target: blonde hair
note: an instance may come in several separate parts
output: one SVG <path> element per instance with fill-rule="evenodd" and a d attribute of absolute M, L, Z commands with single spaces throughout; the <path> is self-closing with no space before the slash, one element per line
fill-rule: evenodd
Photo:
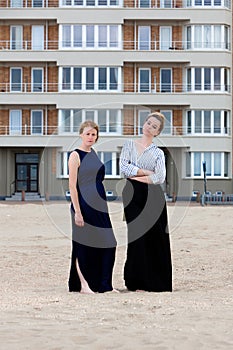
<path fill-rule="evenodd" d="M 87 120 L 81 124 L 79 130 L 79 134 L 82 134 L 84 130 L 85 129 L 83 128 L 90 127 L 96 130 L 97 132 L 97 134 L 96 143 L 99 137 L 99 127 L 96 123 L 91 120 Z"/>
<path fill-rule="evenodd" d="M 146 122 L 149 118 L 153 117 L 157 119 L 159 122 L 160 120 L 161 126 L 160 124 L 160 129 L 159 131 L 161 132 L 163 130 L 165 122 L 165 117 L 162 113 L 158 112 L 152 112 L 154 113 L 150 113 L 146 118 L 145 120 Z"/>

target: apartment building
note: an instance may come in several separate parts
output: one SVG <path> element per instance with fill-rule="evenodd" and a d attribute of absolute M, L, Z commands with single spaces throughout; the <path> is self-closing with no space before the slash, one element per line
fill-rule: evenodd
<path fill-rule="evenodd" d="M 155 141 L 164 151 L 166 156 L 167 174 L 164 192 L 169 196 L 180 198 L 190 198 L 193 190 L 203 192 L 203 161 L 206 165 L 207 189 L 212 192 L 219 191 L 233 194 L 232 173 L 232 14 L 231 0 L 32 0 L 0 0 L 0 198 L 5 199 L 23 191 L 52 199 L 64 198 L 68 185 L 68 162 L 69 152 L 79 145 L 78 129 L 81 122 L 90 118 L 100 124 L 100 139 L 96 145 L 96 150 L 106 166 L 106 188 L 109 194 L 120 196 L 122 183 L 118 162 L 121 148 L 127 138 L 139 138 L 145 116 L 152 111 L 160 111 L 166 115 L 165 129 Z"/>

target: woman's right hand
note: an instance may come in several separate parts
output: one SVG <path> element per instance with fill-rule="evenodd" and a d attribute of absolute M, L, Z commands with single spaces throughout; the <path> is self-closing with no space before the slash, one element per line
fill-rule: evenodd
<path fill-rule="evenodd" d="M 144 169 L 139 169 L 137 175 L 138 176 L 148 176 L 154 174 L 154 172 L 150 170 Z"/>
<path fill-rule="evenodd" d="M 82 227 L 84 226 L 84 222 L 83 217 L 81 213 L 82 212 L 76 212 L 75 215 L 75 224 L 78 226 Z"/>

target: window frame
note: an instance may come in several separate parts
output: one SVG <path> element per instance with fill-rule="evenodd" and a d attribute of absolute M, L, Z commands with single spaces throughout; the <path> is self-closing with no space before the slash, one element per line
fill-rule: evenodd
<path fill-rule="evenodd" d="M 30 117 L 31 123 L 31 135 L 36 135 L 34 136 L 43 135 L 43 129 L 44 125 L 43 120 L 43 110 L 41 109 L 34 109 L 32 110 L 31 111 L 31 119 Z M 35 113 L 37 113 L 40 112 L 40 117 L 41 121 L 40 125 L 34 125 L 34 119 L 33 121 L 34 116 L 32 115 Z M 40 128 L 40 131 L 38 132 L 36 132 L 33 130 L 38 128 Z"/>
<path fill-rule="evenodd" d="M 206 164 L 207 168 L 206 169 L 206 177 L 210 179 L 225 179 L 229 177 L 229 153 L 220 151 L 220 152 L 195 152 L 186 152 L 186 177 L 189 178 L 200 179 L 204 177 L 203 162 L 209 160 Z"/>

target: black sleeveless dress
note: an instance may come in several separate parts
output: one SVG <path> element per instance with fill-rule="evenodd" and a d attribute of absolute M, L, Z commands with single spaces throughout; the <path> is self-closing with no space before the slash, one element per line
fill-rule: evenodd
<path fill-rule="evenodd" d="M 98 157 L 95 151 L 87 152 L 78 149 L 74 150 L 79 154 L 80 160 L 80 165 L 78 171 L 77 188 L 79 199 L 80 208 L 84 219 L 84 227 L 80 227 L 75 224 L 74 215 L 74 208 L 71 202 L 72 238 L 72 252 L 70 272 L 68 284 L 70 292 L 77 292 L 81 290 L 81 285 L 76 266 L 76 259 L 78 259 L 80 269 L 90 288 L 95 292 L 104 292 L 112 290 L 112 276 L 114 263 L 115 259 L 116 241 L 113 231 L 108 211 L 105 190 L 103 184 L 105 173 L 105 167 Z"/>

